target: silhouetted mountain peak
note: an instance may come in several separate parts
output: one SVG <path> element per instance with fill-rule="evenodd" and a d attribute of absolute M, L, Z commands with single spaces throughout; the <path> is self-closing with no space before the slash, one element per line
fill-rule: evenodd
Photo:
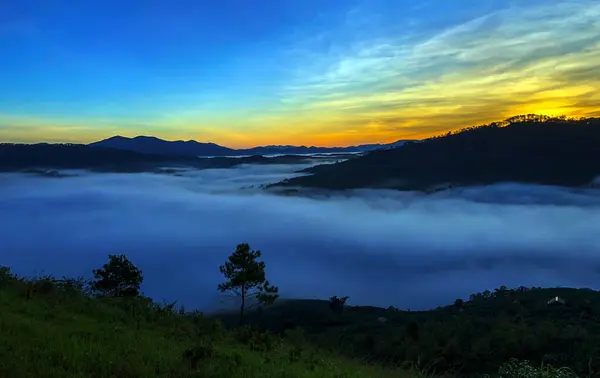
<path fill-rule="evenodd" d="M 141 135 L 133 138 L 132 139 L 132 140 L 139 141 L 158 142 L 162 142 L 169 143 L 168 141 L 161 139 L 157 137 L 151 136 Z"/>
<path fill-rule="evenodd" d="M 395 144 L 405 141 L 394 142 L 394 145 L 380 144 L 362 145 L 346 147 L 329 147 L 281 145 L 274 145 L 262 146 L 246 149 L 233 149 L 210 142 L 200 142 L 193 140 L 186 140 L 168 141 L 152 136 L 141 135 L 131 138 L 116 136 L 89 144 L 93 147 L 100 147 L 113 148 L 149 154 L 170 155 L 201 156 L 230 156 L 253 155 L 296 154 L 319 153 L 328 153 L 361 152 L 370 151 L 380 148 L 393 148 L 399 146 Z"/>
<path fill-rule="evenodd" d="M 118 141 L 125 140 L 129 140 L 132 138 L 121 136 L 122 135 L 117 135 L 109 138 L 105 139 L 105 141 Z"/>

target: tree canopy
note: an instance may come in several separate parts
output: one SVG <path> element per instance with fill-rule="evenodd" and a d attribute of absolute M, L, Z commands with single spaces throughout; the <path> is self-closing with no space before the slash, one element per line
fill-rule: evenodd
<path fill-rule="evenodd" d="M 125 255 L 114 255 L 108 254 L 109 262 L 104 264 L 103 268 L 93 270 L 94 277 L 96 280 L 92 282 L 92 288 L 96 291 L 106 295 L 118 297 L 130 297 L 139 295 L 140 286 L 143 281 L 143 276 L 141 270 L 136 267 Z"/>
<path fill-rule="evenodd" d="M 234 253 L 230 256 L 225 264 L 219 267 L 221 273 L 225 276 L 226 280 L 224 283 L 218 285 L 218 290 L 222 292 L 229 292 L 241 299 L 239 324 L 243 323 L 245 310 L 256 305 L 265 305 L 272 304 L 279 296 L 277 287 L 271 285 L 266 278 L 265 267 L 265 263 L 257 260 L 262 256 L 260 250 L 252 251 L 248 243 L 243 243 L 238 245 Z M 247 303 L 250 301 L 255 301 L 252 303 Z"/>

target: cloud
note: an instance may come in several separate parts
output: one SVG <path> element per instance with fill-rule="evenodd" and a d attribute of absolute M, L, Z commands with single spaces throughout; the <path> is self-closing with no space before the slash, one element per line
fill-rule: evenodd
<path fill-rule="evenodd" d="M 276 181 L 290 176 L 299 166 L 246 166 L 233 169 L 189 172 L 180 177 L 148 174 L 82 174 L 74 178 L 55 179 L 9 174 L 0 175 L 0 263 L 14 267 L 20 274 L 51 273 L 58 275 L 88 275 L 105 261 L 108 253 L 126 253 L 145 273 L 144 292 L 157 299 L 178 300 L 189 308 L 211 309 L 223 305 L 215 287 L 222 279 L 218 269 L 239 242 L 249 242 L 253 248 L 262 250 L 269 279 L 279 286 L 285 297 L 327 298 L 332 295 L 349 295 L 351 303 L 408 308 L 426 308 L 450 303 L 456 298 L 503 285 L 599 287 L 600 239 L 596 225 L 600 223 L 600 193 L 596 191 L 527 186 L 508 184 L 441 193 L 432 196 L 386 191 L 363 191 L 321 194 L 312 198 L 279 196 L 243 187 Z"/>
<path fill-rule="evenodd" d="M 481 123 L 525 112 L 576 115 L 597 114 L 600 80 L 596 74 L 600 69 L 600 3 L 582 0 L 513 6 L 488 13 L 424 36 L 422 28 L 406 28 L 403 33 L 373 34 L 366 32 L 364 38 L 339 47 L 335 53 L 326 50 L 320 55 L 313 53 L 306 68 L 301 71 L 293 85 L 288 86 L 284 101 L 291 107 L 315 113 L 314 128 L 343 129 L 344 121 L 323 119 L 323 114 L 336 113 L 341 118 L 365 125 L 375 122 L 382 125 L 381 131 L 365 129 L 364 138 L 387 138 L 412 133 L 431 135 L 447 129 L 467 126 L 475 118 Z M 477 111 L 474 118 L 472 110 L 484 106 L 486 111 Z"/>

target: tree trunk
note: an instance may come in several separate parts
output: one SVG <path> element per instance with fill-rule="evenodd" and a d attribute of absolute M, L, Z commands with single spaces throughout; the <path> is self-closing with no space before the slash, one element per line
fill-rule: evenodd
<path fill-rule="evenodd" d="M 239 322 L 240 326 L 243 325 L 243 321 L 245 305 L 245 297 L 246 295 L 244 286 L 242 286 L 241 291 L 241 301 L 240 314 L 240 318 Z"/>

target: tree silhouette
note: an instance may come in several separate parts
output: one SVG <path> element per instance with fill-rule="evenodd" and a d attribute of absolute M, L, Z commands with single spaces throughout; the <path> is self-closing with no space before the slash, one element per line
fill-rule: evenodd
<path fill-rule="evenodd" d="M 464 303 L 463 299 L 458 298 L 458 299 L 455 300 L 454 305 L 457 309 L 461 309 L 463 307 Z"/>
<path fill-rule="evenodd" d="M 142 272 L 124 255 L 109 255 L 109 262 L 100 269 L 93 270 L 94 277 L 96 281 L 92 282 L 92 289 L 103 294 L 118 297 L 131 297 L 139 295 L 140 286 L 143 281 Z"/>
<path fill-rule="evenodd" d="M 245 310 L 260 304 L 265 305 L 272 304 L 279 296 L 277 286 L 271 286 L 266 279 L 265 268 L 265 263 L 261 261 L 256 260 L 261 257 L 261 252 L 252 250 L 246 242 L 238 245 L 235 252 L 230 256 L 225 264 L 219 267 L 220 271 L 225 277 L 227 281 L 218 285 L 218 290 L 222 292 L 229 292 L 236 296 L 241 298 L 240 313 L 239 324 L 243 324 Z M 254 303 L 248 304 L 248 300 L 255 300 Z"/>
<path fill-rule="evenodd" d="M 341 315 L 343 312 L 344 307 L 346 302 L 349 297 L 348 296 L 342 297 L 333 296 L 331 297 L 330 298 L 329 308 L 336 314 Z"/>

